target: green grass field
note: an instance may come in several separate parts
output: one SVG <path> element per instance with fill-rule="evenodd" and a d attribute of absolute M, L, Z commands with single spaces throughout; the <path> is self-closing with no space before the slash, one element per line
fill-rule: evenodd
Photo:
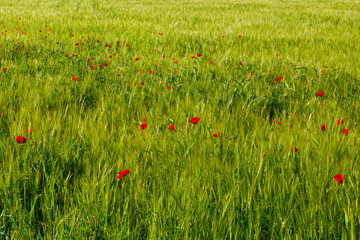
<path fill-rule="evenodd" d="M 360 160 L 359 120 L 360 113 L 360 1 L 356 0 L 227 0 L 179 1 L 31 0 L 8 1 L 0 0 L 0 233 L 1 239 L 297 239 L 360 239 Z M 129 169 L 129 174 L 118 180 L 117 173 Z M 333 177 L 338 174 L 344 175 L 343 183 L 338 183 Z M 201 118 L 196 125 L 188 121 L 195 117 Z"/>

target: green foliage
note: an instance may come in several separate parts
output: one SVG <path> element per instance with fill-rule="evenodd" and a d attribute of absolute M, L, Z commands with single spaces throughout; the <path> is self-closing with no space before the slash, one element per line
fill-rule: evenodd
<path fill-rule="evenodd" d="M 94 0 L 8 1 L 0 0 L 0 168 L 0 239 L 316 239 L 356 239 L 360 237 L 359 187 L 359 139 L 357 122 L 360 116 L 359 57 L 359 3 L 355 1 L 270 1 L 264 0 L 220 1 L 104 1 Z M 118 181 L 117 173 L 128 168 L 130 173 Z M 336 174 L 346 175 L 341 185 L 332 178 Z M 14 141 L 20 134 L 28 139 L 24 145 Z M 192 117 L 200 117 L 199 123 L 194 125 L 188 122 Z M 143 132 L 139 129 L 145 117 L 147 126 Z M 342 125 L 334 126 L 339 117 L 345 121 Z M 314 97 L 320 89 L 325 93 L 322 97 Z M 292 145 L 299 150 L 295 153 L 288 150 Z M 349 129 L 349 135 L 342 135 L 342 129 Z M 321 124 L 326 124 L 326 131 L 321 131 Z M 175 131 L 168 130 L 172 123 Z M 211 136 L 219 131 L 218 138 Z M 33 127 L 32 133 L 24 131 Z"/>

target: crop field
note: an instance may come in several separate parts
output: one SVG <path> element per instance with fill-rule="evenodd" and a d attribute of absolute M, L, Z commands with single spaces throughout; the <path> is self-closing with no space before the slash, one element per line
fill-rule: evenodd
<path fill-rule="evenodd" d="M 0 239 L 221 239 L 360 239 L 360 125 L 360 0 L 355 0 L 142 0 L 135 1 L 75 0 L 26 0 L 0 2 Z"/>

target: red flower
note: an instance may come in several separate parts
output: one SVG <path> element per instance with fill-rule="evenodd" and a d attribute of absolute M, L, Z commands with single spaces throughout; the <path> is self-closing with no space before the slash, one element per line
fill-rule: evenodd
<path fill-rule="evenodd" d="M 141 121 L 146 122 L 146 118 L 145 118 Z"/>
<path fill-rule="evenodd" d="M 128 44 L 125 45 L 126 47 L 130 45 Z"/>
<path fill-rule="evenodd" d="M 242 65 L 242 62 L 239 62 L 239 65 Z"/>
<path fill-rule="evenodd" d="M 144 130 L 147 126 L 146 122 L 145 124 L 144 122 L 142 125 L 141 123 L 140 130 Z"/>
<path fill-rule="evenodd" d="M 165 55 L 161 56 L 164 58 L 165 58 Z"/>
<path fill-rule="evenodd" d="M 30 128 L 30 132 L 31 133 L 32 133 L 33 127 Z M 27 128 L 25 131 L 27 134 L 29 131 Z"/>
<path fill-rule="evenodd" d="M 275 81 L 277 82 L 280 82 L 281 78 L 280 75 L 278 78 L 277 77 Z"/>
<path fill-rule="evenodd" d="M 239 35 L 238 38 L 239 38 L 243 37 Z"/>
<path fill-rule="evenodd" d="M 141 60 L 140 59 L 140 58 L 136 58 L 135 61 Z"/>
<path fill-rule="evenodd" d="M 144 71 L 144 69 L 143 69 L 139 72 L 143 73 Z"/>
<path fill-rule="evenodd" d="M 214 61 L 209 61 L 210 64 L 214 63 L 212 62 Z"/>
<path fill-rule="evenodd" d="M 326 131 L 325 124 L 323 124 L 322 126 L 321 124 L 321 129 L 322 131 Z"/>
<path fill-rule="evenodd" d="M 189 122 L 193 124 L 197 124 L 199 122 L 200 118 L 199 117 L 195 117 L 189 120 Z"/>
<path fill-rule="evenodd" d="M 17 136 L 16 138 L 16 142 L 20 144 L 25 143 L 27 142 L 25 141 L 27 141 L 25 137 L 21 136 Z"/>
<path fill-rule="evenodd" d="M 218 137 L 219 133 L 218 131 L 217 134 L 216 132 L 213 136 L 212 134 L 213 137 Z"/>
<path fill-rule="evenodd" d="M 75 46 L 78 46 L 79 44 L 80 43 L 76 43 Z"/>
<path fill-rule="evenodd" d="M 343 131 L 342 129 L 342 132 L 344 135 L 348 135 L 349 130 L 348 129 L 344 129 Z"/>
<path fill-rule="evenodd" d="M 146 84 L 142 81 L 141 84 L 142 85 Z"/>
<path fill-rule="evenodd" d="M 153 72 L 153 70 L 150 70 L 149 73 L 152 74 Z"/>
<path fill-rule="evenodd" d="M 153 51 L 154 52 L 156 52 L 155 48 Z"/>
<path fill-rule="evenodd" d="M 224 38 L 224 36 L 220 36 L 223 38 Z"/>
<path fill-rule="evenodd" d="M 57 42 L 57 45 L 59 45 L 59 42 Z"/>
<path fill-rule="evenodd" d="M 342 183 L 344 179 L 344 175 L 338 174 L 334 176 L 334 178 L 340 185 Z"/>
<path fill-rule="evenodd" d="M 295 153 L 299 150 L 295 147 L 291 146 L 292 147 L 289 146 L 288 148 L 291 152 Z"/>
<path fill-rule="evenodd" d="M 105 47 L 108 47 L 110 45 L 106 44 L 105 43 Z"/>
<path fill-rule="evenodd" d="M 7 68 L 5 67 L 4 66 L 3 71 L 6 72 Z"/>
<path fill-rule="evenodd" d="M 164 34 L 159 32 L 159 35 L 163 36 L 162 35 Z"/>
<path fill-rule="evenodd" d="M 196 57 L 195 56 L 191 56 L 192 59 Z"/>
<path fill-rule="evenodd" d="M 323 96 L 323 91 L 320 91 L 315 95 L 319 97 Z"/>
<path fill-rule="evenodd" d="M 120 172 L 118 172 L 118 174 L 117 179 L 121 179 L 122 178 L 128 174 L 129 174 L 129 170 L 127 169 L 124 170 Z"/>
<path fill-rule="evenodd" d="M 104 66 L 108 66 L 108 63 L 104 63 Z"/>
<path fill-rule="evenodd" d="M 26 51 L 25 54 L 28 54 L 28 51 Z"/>
<path fill-rule="evenodd" d="M 197 57 L 201 57 L 202 55 L 203 54 L 199 53 L 198 52 Z"/>
<path fill-rule="evenodd" d="M 279 121 L 275 121 L 277 122 L 275 123 L 279 125 L 281 123 Z"/>
<path fill-rule="evenodd" d="M 73 77 L 72 80 L 74 81 L 78 81 L 78 78 L 77 77 Z"/>
<path fill-rule="evenodd" d="M 168 89 L 172 89 L 172 86 L 169 86 Z"/>
<path fill-rule="evenodd" d="M 343 124 L 343 120 L 342 119 L 338 119 L 336 123 L 335 122 L 335 126 L 337 126 L 341 124 Z"/>
<path fill-rule="evenodd" d="M 172 131 L 175 129 L 173 124 L 170 124 L 172 125 L 168 128 Z"/>

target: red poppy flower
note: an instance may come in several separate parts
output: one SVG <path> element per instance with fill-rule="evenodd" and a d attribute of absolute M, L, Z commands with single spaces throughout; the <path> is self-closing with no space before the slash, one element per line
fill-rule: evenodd
<path fill-rule="evenodd" d="M 25 54 L 28 54 L 28 51 L 26 51 Z"/>
<path fill-rule="evenodd" d="M 348 129 L 344 129 L 343 131 L 342 129 L 342 132 L 344 135 L 348 135 L 349 130 Z"/>
<path fill-rule="evenodd" d="M 275 81 L 277 82 L 280 82 L 281 78 L 280 75 L 278 78 L 277 77 Z"/>
<path fill-rule="evenodd" d="M 281 123 L 279 121 L 275 121 L 277 122 L 275 123 L 279 125 Z"/>
<path fill-rule="evenodd" d="M 106 44 L 105 43 L 105 47 L 108 47 L 110 45 Z"/>
<path fill-rule="evenodd" d="M 59 42 L 57 42 L 57 45 L 59 45 Z"/>
<path fill-rule="evenodd" d="M 3 71 L 6 72 L 7 68 L 5 67 L 4 66 Z"/>
<path fill-rule="evenodd" d="M 161 56 L 164 58 L 165 58 L 165 55 Z"/>
<path fill-rule="evenodd" d="M 93 69 L 94 71 L 94 65 L 93 65 L 90 67 L 92 71 Z"/>
<path fill-rule="evenodd" d="M 153 70 L 150 70 L 149 73 L 152 74 L 153 72 Z"/>
<path fill-rule="evenodd" d="M 95 41 L 98 43 L 99 41 L 100 40 Z"/>
<path fill-rule="evenodd" d="M 315 95 L 319 97 L 323 96 L 323 91 L 320 91 Z"/>
<path fill-rule="evenodd" d="M 80 43 L 76 43 L 75 46 L 78 46 L 79 44 Z"/>
<path fill-rule="evenodd" d="M 146 122 L 146 118 L 145 118 L 141 121 Z"/>
<path fill-rule="evenodd" d="M 334 178 L 340 185 L 342 183 L 344 179 L 344 175 L 338 174 L 334 176 Z"/>
<path fill-rule="evenodd" d="M 152 52 L 156 52 L 155 48 Z"/>
<path fill-rule="evenodd" d="M 21 136 L 17 136 L 16 138 L 16 142 L 20 144 L 25 143 L 27 142 L 25 141 L 27 141 L 25 137 Z"/>
<path fill-rule="evenodd" d="M 243 37 L 239 35 L 238 38 L 239 38 Z"/>
<path fill-rule="evenodd" d="M 144 69 L 143 69 L 139 72 L 143 73 L 144 71 Z"/>
<path fill-rule="evenodd" d="M 113 56 L 114 55 L 110 55 L 109 58 L 112 58 Z"/>
<path fill-rule="evenodd" d="M 168 128 L 172 131 L 175 129 L 173 124 L 170 124 L 172 125 Z"/>
<path fill-rule="evenodd" d="M 162 35 L 164 34 L 159 32 L 159 35 L 163 36 Z"/>
<path fill-rule="evenodd" d="M 195 117 L 189 120 L 189 122 L 193 124 L 197 124 L 199 122 L 200 118 L 199 117 Z"/>
<path fill-rule="evenodd" d="M 146 84 L 142 81 L 141 84 L 142 85 Z"/>
<path fill-rule="evenodd" d="M 30 133 L 32 133 L 33 129 L 33 127 L 30 128 Z M 28 133 L 29 133 L 29 129 L 26 129 L 25 132 Z"/>
<path fill-rule="evenodd" d="M 201 57 L 202 55 L 202 53 L 198 53 L 197 56 L 197 57 Z"/>
<path fill-rule="evenodd" d="M 144 130 L 147 126 L 146 122 L 145 124 L 144 122 L 142 125 L 141 123 L 140 130 Z"/>
<path fill-rule="evenodd" d="M 213 136 L 212 134 L 213 137 L 218 137 L 219 133 L 218 131 L 217 134 L 216 132 Z"/>
<path fill-rule="evenodd" d="M 140 59 L 140 58 L 136 58 L 135 61 L 141 60 Z"/>
<path fill-rule="evenodd" d="M 120 179 L 129 174 L 129 170 L 127 169 L 124 170 L 120 172 L 118 172 L 117 179 Z"/>
<path fill-rule="evenodd" d="M 239 62 L 239 65 L 242 65 L 242 62 Z"/>
<path fill-rule="evenodd" d="M 78 81 L 78 78 L 77 77 L 73 77 L 72 80 L 74 81 Z"/>
<path fill-rule="evenodd" d="M 336 123 L 335 122 L 335 126 L 337 126 L 341 124 L 343 124 L 343 120 L 342 119 L 338 119 Z"/>
<path fill-rule="evenodd" d="M 128 44 L 125 45 L 126 47 L 130 45 Z"/>
<path fill-rule="evenodd" d="M 212 62 L 214 61 L 209 61 L 210 64 L 214 63 Z"/>
<path fill-rule="evenodd" d="M 224 36 L 220 36 L 223 38 L 224 38 Z"/>
<path fill-rule="evenodd" d="M 191 56 L 192 59 L 196 57 L 195 56 Z"/>
<path fill-rule="evenodd" d="M 169 86 L 168 89 L 172 89 L 172 86 Z"/>
<path fill-rule="evenodd" d="M 288 148 L 291 152 L 295 153 L 299 150 L 295 147 L 291 146 L 292 147 L 289 146 Z"/>
<path fill-rule="evenodd" d="M 325 124 L 323 124 L 322 126 L 321 124 L 321 129 L 322 131 L 326 131 Z"/>
<path fill-rule="evenodd" d="M 108 63 L 104 63 L 104 66 L 108 66 Z"/>
<path fill-rule="evenodd" d="M 186 55 L 181 56 L 184 57 L 186 57 Z"/>

